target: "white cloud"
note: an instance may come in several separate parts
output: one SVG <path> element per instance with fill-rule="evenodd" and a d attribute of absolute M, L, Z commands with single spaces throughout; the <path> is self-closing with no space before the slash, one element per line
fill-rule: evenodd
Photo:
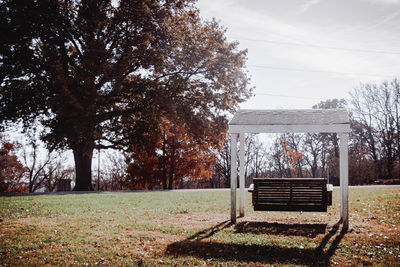
<path fill-rule="evenodd" d="M 264 95 L 259 95 L 242 106 L 257 108 L 273 108 L 279 103 L 284 103 L 285 107 L 296 107 L 301 108 L 310 107 L 317 102 L 314 98 L 321 98 L 346 97 L 348 91 L 361 82 L 380 81 L 386 77 L 351 74 L 373 74 L 384 75 L 397 73 L 400 66 L 399 56 L 396 55 L 318 48 L 311 45 L 331 47 L 337 47 L 372 50 L 398 51 L 397 47 L 400 42 L 400 36 L 393 33 L 397 32 L 393 25 L 397 16 L 389 6 L 386 18 L 381 14 L 372 13 L 368 21 L 354 19 L 359 23 L 346 22 L 339 24 L 334 22 L 321 25 L 314 20 L 303 20 L 304 16 L 290 17 L 284 13 L 260 12 L 255 8 L 245 8 L 237 3 L 231 4 L 230 0 L 220 0 L 216 1 L 200 0 L 200 8 L 202 16 L 221 18 L 221 24 L 228 27 L 227 35 L 230 40 L 239 40 L 241 48 L 248 48 L 248 64 L 253 83 L 256 87 L 256 93 L 268 93 L 278 95 L 297 95 L 313 98 L 309 100 L 303 99 L 281 98 Z M 300 43 L 305 45 L 287 45 L 287 43 Z M 384 29 L 378 26 L 383 24 L 388 25 Z M 310 6 L 304 9 L 310 8 L 313 1 L 307 1 Z M 308 18 L 313 15 L 309 9 Z M 267 68 L 253 67 L 257 66 L 267 66 Z M 301 71 L 289 71 L 294 68 Z M 360 3 L 360 11 L 364 4 Z M 315 72 L 307 72 L 307 70 L 315 70 Z M 264 43 L 262 40 L 273 41 Z"/>
<path fill-rule="evenodd" d="M 388 16 L 378 22 L 374 24 L 367 28 L 372 29 L 378 27 L 384 24 L 397 18 L 400 14 L 400 10 L 396 11 L 398 12 L 395 12 Z"/>
<path fill-rule="evenodd" d="M 299 13 L 303 13 L 307 11 L 309 8 L 319 3 L 321 1 L 319 0 L 308 0 L 306 1 L 300 6 Z"/>

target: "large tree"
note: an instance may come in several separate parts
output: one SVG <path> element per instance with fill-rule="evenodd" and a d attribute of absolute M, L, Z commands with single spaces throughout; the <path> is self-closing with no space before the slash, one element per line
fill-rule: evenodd
<path fill-rule="evenodd" d="M 2 36 L 0 46 L 0 121 L 5 122 L 22 120 L 28 128 L 36 119 L 47 129 L 42 137 L 51 149 L 60 148 L 72 149 L 75 161 L 76 175 L 76 190 L 91 190 L 91 161 L 94 148 L 124 148 L 129 143 L 141 142 L 146 133 L 159 130 L 159 118 L 164 117 L 178 124 L 184 124 L 194 138 L 208 142 L 219 141 L 215 138 L 226 128 L 226 114 L 235 110 L 240 102 L 249 96 L 248 78 L 244 68 L 247 52 L 238 50 L 237 43 L 231 43 L 226 40 L 224 29 L 213 20 L 205 21 L 201 19 L 193 1 L 175 0 L 117 1 L 77 0 L 5 0 L 0 2 L 0 21 Z"/>

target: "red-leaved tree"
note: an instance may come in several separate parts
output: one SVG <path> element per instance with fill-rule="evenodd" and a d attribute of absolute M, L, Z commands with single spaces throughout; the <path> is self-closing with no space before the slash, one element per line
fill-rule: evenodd
<path fill-rule="evenodd" d="M 14 152 L 15 148 L 14 144 L 3 140 L 3 136 L 0 136 L 0 192 L 28 192 L 28 184 L 22 181 L 26 170 L 17 157 Z"/>

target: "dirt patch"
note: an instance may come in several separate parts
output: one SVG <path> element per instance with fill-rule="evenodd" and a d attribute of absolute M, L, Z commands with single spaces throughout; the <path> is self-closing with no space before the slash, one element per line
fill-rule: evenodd
<path fill-rule="evenodd" d="M 33 227 L 37 228 L 44 227 L 48 228 L 53 227 L 57 227 L 59 224 L 56 219 L 52 219 L 44 217 L 28 217 L 26 218 L 21 218 L 10 220 L 5 220 L 1 223 L 0 232 L 1 233 L 14 229 L 22 227 Z"/>
<path fill-rule="evenodd" d="M 170 234 L 166 233 L 162 233 L 157 231 L 145 231 L 133 229 L 134 230 L 125 231 L 120 233 L 120 237 L 118 237 L 118 240 L 122 240 L 124 237 L 127 238 L 132 238 L 134 237 L 140 240 L 144 240 L 150 242 L 155 241 L 160 244 L 168 244 L 172 242 L 176 242 L 182 240 L 183 238 L 177 235 Z"/>
<path fill-rule="evenodd" d="M 179 214 L 159 219 L 152 221 L 155 223 L 162 224 L 164 223 L 172 225 L 176 227 L 182 228 L 187 231 L 196 231 L 211 227 L 226 221 L 230 220 L 229 214 L 225 214 L 209 212 L 198 212 L 200 213 Z"/>

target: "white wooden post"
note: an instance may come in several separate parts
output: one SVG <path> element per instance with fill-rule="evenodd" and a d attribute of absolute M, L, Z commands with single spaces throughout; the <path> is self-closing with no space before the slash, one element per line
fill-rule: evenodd
<path fill-rule="evenodd" d="M 236 223 L 236 199 L 237 179 L 237 170 L 236 166 L 237 162 L 237 140 L 238 134 L 232 132 L 231 137 L 231 223 Z"/>
<path fill-rule="evenodd" d="M 245 183 L 245 169 L 244 165 L 245 157 L 245 138 L 244 133 L 240 133 L 239 137 L 240 145 L 240 159 L 239 157 L 240 165 L 240 173 L 239 180 L 240 194 L 239 209 L 240 213 L 240 217 L 244 217 L 245 193 L 244 191 Z"/>
<path fill-rule="evenodd" d="M 343 230 L 347 230 L 349 225 L 348 218 L 348 133 L 340 133 L 340 178 L 341 200 L 341 217 L 343 225 Z"/>

